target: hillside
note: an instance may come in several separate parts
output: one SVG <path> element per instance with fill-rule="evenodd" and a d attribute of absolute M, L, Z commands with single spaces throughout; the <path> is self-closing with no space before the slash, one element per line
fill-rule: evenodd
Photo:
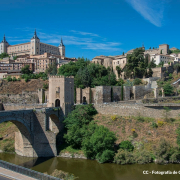
<path fill-rule="evenodd" d="M 167 140 L 171 145 L 176 146 L 177 146 L 176 139 L 177 135 L 176 134 L 176 130 L 180 123 L 180 119 L 171 119 L 171 121 L 170 122 L 166 122 L 162 119 L 158 119 L 142 117 L 119 117 L 121 116 L 107 115 L 97 114 L 94 118 L 98 125 L 102 125 L 106 127 L 111 131 L 115 132 L 117 137 L 117 144 L 124 140 L 127 140 L 132 141 L 133 144 L 139 148 L 139 147 L 143 146 L 146 150 L 151 151 L 155 148 L 158 144 L 161 138 L 163 138 Z M 153 126 L 154 122 L 158 127 Z M 113 116 L 116 117 L 114 121 Z"/>
<path fill-rule="evenodd" d="M 13 81 L 8 82 L 7 80 L 1 80 L 0 83 L 0 94 L 21 94 L 23 90 L 24 91 L 36 91 L 40 88 L 43 88 L 43 84 L 48 84 L 48 80 L 45 80 L 45 81 L 41 79 L 32 79 L 27 82 L 24 81 L 24 79 L 20 80 L 22 81 L 17 81 L 13 82 Z"/>

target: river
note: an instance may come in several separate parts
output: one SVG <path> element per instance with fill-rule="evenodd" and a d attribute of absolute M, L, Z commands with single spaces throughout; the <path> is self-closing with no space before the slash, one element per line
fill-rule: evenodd
<path fill-rule="evenodd" d="M 162 180 L 166 179 L 171 180 L 176 180 L 180 179 L 180 174 L 170 174 L 168 175 L 152 174 L 153 170 L 156 171 L 168 171 L 173 173 L 173 171 L 180 172 L 180 164 L 158 165 L 153 163 L 151 164 L 141 165 L 135 164 L 137 165 L 119 165 L 111 163 L 100 164 L 97 162 L 92 160 L 76 159 L 63 158 L 59 157 L 47 158 L 30 158 L 19 156 L 15 154 L 0 153 L 0 159 L 9 162 L 41 172 L 45 172 L 52 173 L 53 169 L 57 169 L 72 173 L 77 177 L 79 177 L 78 180 L 133 180 Z M 144 170 L 148 170 L 147 174 L 143 174 Z"/>

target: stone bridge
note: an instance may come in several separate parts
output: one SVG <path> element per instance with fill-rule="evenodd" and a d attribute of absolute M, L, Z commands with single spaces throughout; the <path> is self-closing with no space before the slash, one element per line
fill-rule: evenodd
<path fill-rule="evenodd" d="M 58 141 L 62 141 L 62 139 L 64 127 L 62 122 L 64 118 L 64 115 L 62 110 L 59 106 L 58 108 L 49 108 L 35 109 L 21 110 L 5 111 L 1 111 L 0 114 L 0 123 L 10 121 L 12 122 L 18 127 L 19 131 L 15 133 L 15 151 L 18 155 L 30 157 L 44 157 L 57 156 L 57 151 L 56 142 Z"/>

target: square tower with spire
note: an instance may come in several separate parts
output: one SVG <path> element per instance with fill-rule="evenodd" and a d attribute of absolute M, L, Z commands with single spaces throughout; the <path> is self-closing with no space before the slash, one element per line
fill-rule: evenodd
<path fill-rule="evenodd" d="M 2 42 L 1 40 L 0 47 L 0 54 L 3 53 L 7 53 L 7 48 L 9 45 L 10 44 L 6 41 L 5 34 L 4 35 Z"/>

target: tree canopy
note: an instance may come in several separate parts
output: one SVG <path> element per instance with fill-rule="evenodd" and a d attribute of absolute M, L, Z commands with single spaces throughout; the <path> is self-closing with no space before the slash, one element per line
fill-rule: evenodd
<path fill-rule="evenodd" d="M 132 54 L 128 54 L 127 57 L 127 62 L 124 72 L 125 70 L 125 74 L 126 78 L 142 78 L 143 76 L 147 77 L 151 77 L 152 76 L 152 72 L 151 68 L 152 68 L 156 66 L 154 62 L 155 61 L 148 62 L 148 57 L 147 55 L 144 59 L 144 49 L 142 48 L 136 48 L 133 52 Z"/>
<path fill-rule="evenodd" d="M 106 68 L 102 65 L 92 63 L 91 64 L 89 60 L 83 58 L 79 58 L 77 62 L 71 62 L 62 66 L 58 69 L 58 73 L 59 75 L 70 76 L 74 76 L 75 78 L 75 86 L 78 87 L 84 88 L 85 87 L 91 87 L 103 85 L 114 85 L 117 83 L 115 74 L 112 72 L 111 68 Z"/>
<path fill-rule="evenodd" d="M 10 56 L 6 53 L 1 53 L 0 55 L 0 59 L 2 59 L 6 57 L 8 57 Z"/>

